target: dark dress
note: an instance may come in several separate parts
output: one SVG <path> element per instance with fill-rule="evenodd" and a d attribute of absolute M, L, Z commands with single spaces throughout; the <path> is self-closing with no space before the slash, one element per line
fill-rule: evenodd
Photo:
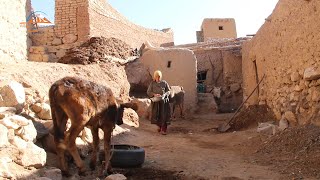
<path fill-rule="evenodd" d="M 170 87 L 166 81 L 162 80 L 159 83 L 155 81 L 151 82 L 148 88 L 147 93 L 150 98 L 152 102 L 151 106 L 152 108 L 151 118 L 151 122 L 152 124 L 156 124 L 164 131 L 166 131 L 167 127 L 167 126 L 170 122 L 170 114 L 171 116 L 170 110 L 169 99 L 170 91 Z M 154 94 L 159 94 L 163 96 L 161 97 L 154 97 Z"/>

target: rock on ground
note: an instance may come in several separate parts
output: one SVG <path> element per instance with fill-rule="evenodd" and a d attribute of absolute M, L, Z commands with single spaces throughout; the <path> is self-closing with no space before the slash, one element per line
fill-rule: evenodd
<path fill-rule="evenodd" d="M 0 148 L 8 144 L 8 130 L 4 125 L 0 124 Z"/>
<path fill-rule="evenodd" d="M 46 152 L 42 149 L 31 142 L 28 142 L 27 144 L 27 148 L 23 150 L 21 150 L 18 158 L 16 163 L 21 165 L 25 167 L 31 167 L 40 168 L 44 166 L 46 162 Z"/>
<path fill-rule="evenodd" d="M 24 107 L 25 99 L 25 94 L 24 87 L 19 83 L 15 81 L 3 81 L 1 82 L 0 83 L 0 107 L 15 107 L 20 110 Z"/>

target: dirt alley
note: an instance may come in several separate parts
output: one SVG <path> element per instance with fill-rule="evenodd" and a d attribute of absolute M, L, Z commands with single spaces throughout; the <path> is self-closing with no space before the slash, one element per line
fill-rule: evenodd
<path fill-rule="evenodd" d="M 176 179 L 285 179 L 285 177 L 271 170 L 267 167 L 260 166 L 255 161 L 251 161 L 249 157 L 244 157 L 242 151 L 246 151 L 245 147 L 237 148 L 240 144 L 251 139 L 252 137 L 257 136 L 255 129 L 251 129 L 239 132 L 231 132 L 222 134 L 218 133 L 212 129 L 229 118 L 231 114 L 209 114 L 205 115 L 197 116 L 189 119 L 178 119 L 172 122 L 172 126 L 169 126 L 168 135 L 162 135 L 157 132 L 155 126 L 150 124 L 147 120 L 140 120 L 140 128 L 134 129 L 128 126 L 131 130 L 114 138 L 112 143 L 120 143 L 136 145 L 144 148 L 146 152 L 146 159 L 142 169 L 152 169 L 170 171 L 175 174 Z M 143 180 L 143 177 L 138 178 Z"/>

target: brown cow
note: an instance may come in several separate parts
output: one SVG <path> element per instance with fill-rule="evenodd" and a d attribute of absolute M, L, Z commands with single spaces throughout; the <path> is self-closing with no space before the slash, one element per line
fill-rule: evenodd
<path fill-rule="evenodd" d="M 136 109 L 136 104 L 128 103 L 122 104 L 118 104 L 110 88 L 97 84 L 93 82 L 74 77 L 66 77 L 55 82 L 51 87 L 49 91 L 49 96 L 53 122 L 54 126 L 54 138 L 62 172 L 64 175 L 69 176 L 68 167 L 65 158 L 65 151 L 67 150 L 72 156 L 79 170 L 79 175 L 85 175 L 86 169 L 83 162 L 80 157 L 75 142 L 75 140 L 79 133 L 87 126 L 91 129 L 93 140 L 93 150 L 90 164 L 91 170 L 96 168 L 97 152 L 99 149 L 99 144 L 98 129 L 101 128 L 104 132 L 105 169 L 105 172 L 111 172 L 111 166 L 109 165 L 110 153 L 110 142 L 111 134 L 116 124 L 120 126 L 123 122 L 122 120 L 124 108 L 131 108 Z M 71 120 L 71 128 L 66 132 L 66 125 L 68 118 Z"/>

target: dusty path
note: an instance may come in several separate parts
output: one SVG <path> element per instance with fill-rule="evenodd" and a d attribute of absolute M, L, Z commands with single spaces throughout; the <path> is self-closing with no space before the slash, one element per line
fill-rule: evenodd
<path fill-rule="evenodd" d="M 146 161 L 142 167 L 148 169 L 158 169 L 178 172 L 184 176 L 184 178 L 192 179 L 196 177 L 198 179 L 281 179 L 281 176 L 276 172 L 272 172 L 266 167 L 257 165 L 254 161 L 250 162 L 249 158 L 243 157 L 236 146 L 258 134 L 252 130 L 237 132 L 220 134 L 209 128 L 215 127 L 228 117 L 228 115 L 205 115 L 186 120 L 179 119 L 175 120 L 169 128 L 169 132 L 166 136 L 156 133 L 156 127 L 145 120 L 141 122 L 140 128 L 136 129 L 131 129 L 131 132 L 126 133 L 114 138 L 114 143 L 124 143 L 141 146 L 146 150 Z"/>

